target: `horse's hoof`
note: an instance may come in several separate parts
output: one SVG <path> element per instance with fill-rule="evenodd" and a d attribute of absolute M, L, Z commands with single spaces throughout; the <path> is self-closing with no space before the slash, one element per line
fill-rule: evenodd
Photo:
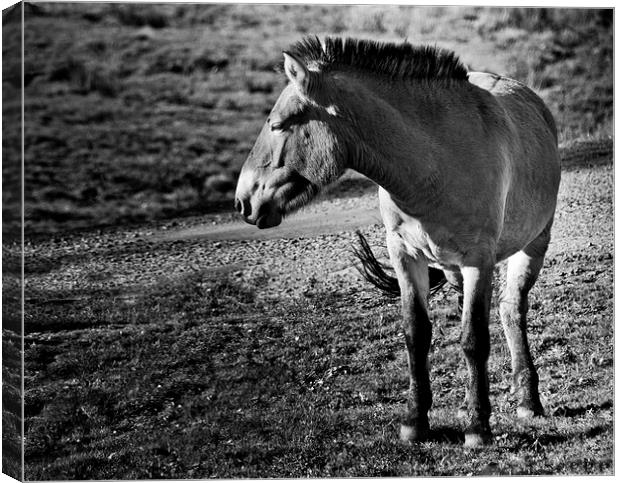
<path fill-rule="evenodd" d="M 466 433 L 465 436 L 464 448 L 478 448 L 486 445 L 490 443 L 491 439 L 491 434 L 483 433 L 484 434 L 474 433 Z"/>
<path fill-rule="evenodd" d="M 422 441 L 427 439 L 429 430 L 426 428 L 421 428 L 405 424 L 401 424 L 400 429 L 400 437 L 401 441 L 410 443 Z"/>

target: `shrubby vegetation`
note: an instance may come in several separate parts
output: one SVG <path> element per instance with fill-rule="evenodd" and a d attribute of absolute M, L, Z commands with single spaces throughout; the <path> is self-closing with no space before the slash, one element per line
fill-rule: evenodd
<path fill-rule="evenodd" d="M 281 61 L 281 50 L 304 35 L 337 35 L 434 44 L 455 50 L 472 69 L 503 73 L 528 83 L 546 99 L 558 122 L 562 143 L 583 137 L 612 135 L 612 10 L 449 7 L 254 5 L 181 5 L 51 4 L 26 5 L 26 81 L 26 228 L 32 233 L 133 222 L 229 208 L 235 179 L 267 113 L 284 84 L 283 76 L 275 72 Z M 10 188 L 17 185 L 18 165 L 6 161 L 3 168 L 5 183 L 3 206 L 7 227 L 18 221 L 12 216 L 19 198 Z M 4 76 L 5 125 L 19 115 L 19 76 Z M 19 25 L 10 16 L 4 20 L 4 55 L 17 47 Z M 19 131 L 5 130 L 5 159 L 19 158 Z"/>

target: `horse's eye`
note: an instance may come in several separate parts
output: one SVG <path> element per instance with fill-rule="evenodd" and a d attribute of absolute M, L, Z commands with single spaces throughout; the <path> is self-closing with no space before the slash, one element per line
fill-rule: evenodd
<path fill-rule="evenodd" d="M 272 132 L 273 131 L 282 130 L 283 126 L 284 125 L 280 122 L 274 122 L 270 127 Z"/>

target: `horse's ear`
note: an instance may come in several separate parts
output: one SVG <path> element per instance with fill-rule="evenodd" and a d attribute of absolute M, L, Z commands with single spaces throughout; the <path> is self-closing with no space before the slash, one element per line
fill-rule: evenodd
<path fill-rule="evenodd" d="M 289 52 L 285 51 L 283 52 L 284 58 L 284 69 L 287 76 L 292 83 L 295 84 L 302 94 L 306 94 L 309 82 L 310 72 L 304 63 L 297 57 Z"/>

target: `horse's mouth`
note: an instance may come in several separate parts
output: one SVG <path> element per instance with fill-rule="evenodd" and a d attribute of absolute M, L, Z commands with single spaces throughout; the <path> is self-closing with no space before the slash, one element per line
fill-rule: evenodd
<path fill-rule="evenodd" d="M 280 225 L 285 215 L 293 213 L 306 204 L 314 197 L 315 191 L 314 189 L 306 189 L 295 196 L 291 199 L 287 200 L 282 208 L 278 208 L 273 205 L 270 206 L 271 210 L 260 214 L 256 220 L 255 225 L 257 228 L 262 229 L 272 228 Z"/>
<path fill-rule="evenodd" d="M 269 213 L 262 215 L 256 220 L 256 227 L 260 229 L 264 229 L 271 228 L 278 226 L 281 222 L 283 217 L 279 211 L 274 211 Z"/>
<path fill-rule="evenodd" d="M 260 229 L 266 229 L 275 227 L 280 225 L 285 215 L 292 213 L 308 203 L 319 191 L 319 187 L 300 175 L 296 174 L 276 190 L 272 198 L 262 201 L 254 215 L 250 202 L 244 203 L 238 200 L 235 207 L 242 215 L 245 221 L 255 226 Z"/>

